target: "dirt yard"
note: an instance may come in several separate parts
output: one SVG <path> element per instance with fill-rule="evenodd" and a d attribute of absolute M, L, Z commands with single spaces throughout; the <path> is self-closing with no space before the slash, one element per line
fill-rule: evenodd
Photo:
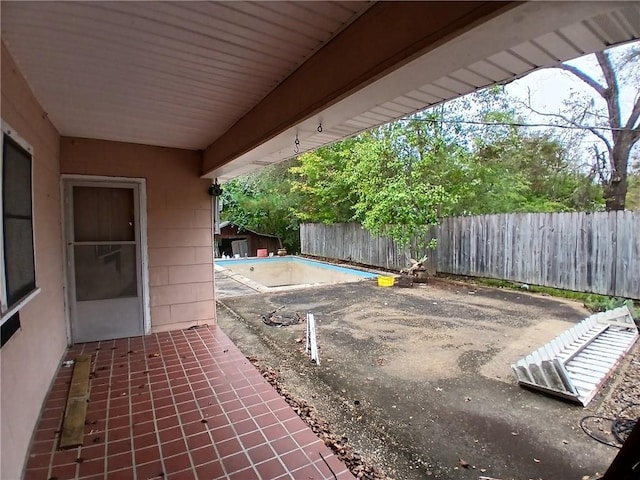
<path fill-rule="evenodd" d="M 617 451 L 593 441 L 583 433 L 578 423 L 583 416 L 597 412 L 602 396 L 597 397 L 587 409 L 517 387 L 509 365 L 588 315 L 587 311 L 578 303 L 530 294 L 439 280 L 409 289 L 382 288 L 369 281 L 278 293 L 224 298 L 218 308 L 219 323 L 245 354 L 257 357 L 262 364 L 279 369 L 282 381 L 293 395 L 313 405 L 339 436 L 343 435 L 364 458 L 397 479 L 476 479 L 481 476 L 508 479 L 578 480 L 605 470 Z M 305 324 L 279 328 L 263 324 L 260 316 L 284 305 L 283 314 L 314 312 L 318 325 L 321 365 L 312 365 L 302 353 Z"/>

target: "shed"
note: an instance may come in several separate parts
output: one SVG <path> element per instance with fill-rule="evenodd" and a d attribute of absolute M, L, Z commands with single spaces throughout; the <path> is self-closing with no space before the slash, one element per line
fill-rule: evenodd
<path fill-rule="evenodd" d="M 264 234 L 236 225 L 229 221 L 224 221 L 220 223 L 220 234 L 215 236 L 216 257 L 220 258 L 224 255 L 231 256 L 238 254 L 243 257 L 246 256 L 257 256 L 258 249 L 264 249 L 275 254 L 281 245 L 279 238 L 274 235 Z"/>

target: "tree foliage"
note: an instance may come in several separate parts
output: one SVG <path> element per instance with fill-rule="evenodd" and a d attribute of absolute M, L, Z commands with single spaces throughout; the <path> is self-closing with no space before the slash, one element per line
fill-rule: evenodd
<path fill-rule="evenodd" d="M 293 208 L 298 202 L 296 195 L 291 189 L 289 168 L 291 164 L 287 162 L 265 169 L 260 172 L 236 178 L 224 184 L 221 198 L 222 206 L 222 219 L 230 221 L 241 229 L 247 229 L 261 233 L 277 236 L 285 247 L 291 251 L 297 251 L 299 247 L 299 223 L 297 218 L 293 213 Z"/>
<path fill-rule="evenodd" d="M 523 128 L 525 120 L 503 88 L 494 87 L 409 118 L 373 129 L 354 137 L 300 156 L 297 159 L 224 184 L 223 217 L 244 228 L 279 236 L 290 251 L 298 248 L 299 222 L 340 223 L 354 221 L 360 223 L 373 233 L 391 236 L 402 245 L 424 237 L 427 230 L 442 217 L 451 216 L 519 212 L 543 212 L 597 210 L 604 208 L 607 184 L 598 182 L 592 170 L 584 169 L 575 159 L 575 149 L 553 130 Z M 625 170 L 630 205 L 640 205 L 640 172 Z"/>

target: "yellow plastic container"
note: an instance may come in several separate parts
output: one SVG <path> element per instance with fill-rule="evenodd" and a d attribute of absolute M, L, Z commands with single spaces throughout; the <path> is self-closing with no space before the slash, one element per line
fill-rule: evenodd
<path fill-rule="evenodd" d="M 394 285 L 395 279 L 392 277 L 383 276 L 379 276 L 377 279 L 378 283 L 378 286 L 385 287 L 390 287 Z"/>

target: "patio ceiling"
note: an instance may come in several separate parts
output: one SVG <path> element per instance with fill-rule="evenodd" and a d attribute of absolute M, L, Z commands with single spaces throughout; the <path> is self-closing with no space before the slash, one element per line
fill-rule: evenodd
<path fill-rule="evenodd" d="M 204 150 L 202 175 L 227 179 L 293 156 L 296 134 L 302 153 L 494 83 L 507 81 L 537 69 L 640 37 L 640 4 L 621 2 L 213 2 L 2 2 L 2 37 L 35 94 L 62 135 Z"/>

